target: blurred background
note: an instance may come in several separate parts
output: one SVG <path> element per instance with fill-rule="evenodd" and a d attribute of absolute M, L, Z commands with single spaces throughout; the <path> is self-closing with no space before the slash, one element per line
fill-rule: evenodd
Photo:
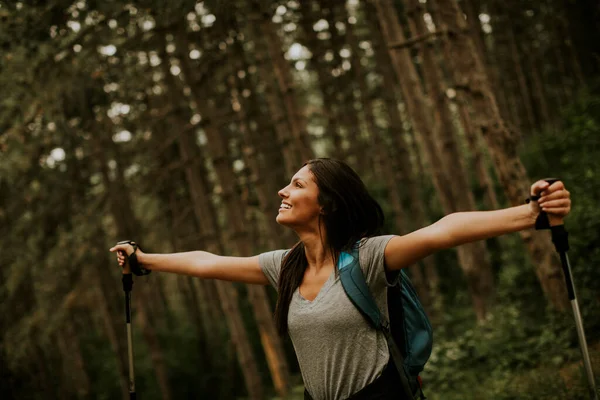
<path fill-rule="evenodd" d="M 274 223 L 280 201 L 276 193 L 309 158 L 326 156 L 342 159 L 354 167 L 386 211 L 386 233 L 404 234 L 456 211 L 494 209 L 523 203 L 532 181 L 553 175 L 562 179 L 571 191 L 574 207 L 567 221 L 575 280 L 595 370 L 600 372 L 600 22 L 600 7 L 595 0 L 244 0 L 36 1 L 0 1 L 0 391 L 3 399 L 128 399 L 127 346 L 120 270 L 108 248 L 119 240 L 134 239 L 148 252 L 203 250 L 230 255 L 249 255 L 293 245 L 295 236 Z M 532 230 L 441 252 L 408 269 L 434 325 L 435 341 L 432 357 L 422 375 L 429 399 L 588 399 L 576 332 L 559 261 L 547 231 Z M 141 399 L 300 399 L 303 388 L 290 339 L 276 335 L 272 318 L 274 289 L 156 273 L 134 279 L 133 324 L 137 391 Z"/>

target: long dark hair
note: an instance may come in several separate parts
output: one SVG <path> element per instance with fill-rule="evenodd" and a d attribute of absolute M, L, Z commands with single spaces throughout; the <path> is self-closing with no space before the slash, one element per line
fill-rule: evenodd
<path fill-rule="evenodd" d="M 319 158 L 308 161 L 303 165 L 308 166 L 319 189 L 318 202 L 324 212 L 319 216 L 324 221 L 326 240 L 336 263 L 340 252 L 348 250 L 358 241 L 362 238 L 376 235 L 383 225 L 384 219 L 383 211 L 378 203 L 368 192 L 366 187 L 356 172 L 343 161 L 326 158 Z M 278 283 L 278 298 L 275 311 L 275 320 L 278 331 L 282 335 L 288 332 L 288 315 L 289 307 L 293 294 L 301 283 L 308 264 L 303 243 L 299 241 L 292 248 L 283 260 Z"/>

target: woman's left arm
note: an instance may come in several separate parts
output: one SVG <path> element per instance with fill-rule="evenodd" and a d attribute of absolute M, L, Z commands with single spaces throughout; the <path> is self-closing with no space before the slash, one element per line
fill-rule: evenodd
<path fill-rule="evenodd" d="M 464 244 L 526 229 L 532 228 L 541 210 L 545 211 L 549 216 L 551 225 L 559 225 L 570 210 L 570 194 L 565 188 L 562 182 L 558 181 L 550 185 L 542 180 L 533 184 L 531 188 L 532 195 L 541 195 L 540 199 L 524 205 L 491 211 L 457 212 L 446 216 L 435 223 L 429 226 L 403 236 L 396 236 L 389 241 L 385 249 L 385 261 L 387 270 L 399 270 L 415 263 L 436 251 L 454 247 Z"/>

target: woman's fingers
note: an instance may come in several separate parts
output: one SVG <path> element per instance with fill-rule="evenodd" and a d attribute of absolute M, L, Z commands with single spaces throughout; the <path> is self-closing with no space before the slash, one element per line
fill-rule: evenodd
<path fill-rule="evenodd" d="M 539 195 L 550 186 L 547 182 L 543 180 L 539 180 L 532 185 L 530 191 L 531 195 Z"/>
<path fill-rule="evenodd" d="M 557 181 L 550 185 L 544 180 L 540 180 L 533 184 L 531 188 L 531 193 L 540 196 L 538 203 L 540 206 L 545 203 L 549 201 L 563 199 L 570 199 L 570 193 L 565 187 L 562 181 Z"/>
<path fill-rule="evenodd" d="M 109 249 L 109 251 L 114 252 L 116 252 L 117 257 L 117 261 L 119 265 L 119 266 L 124 267 L 126 264 L 126 255 L 130 252 L 127 250 L 131 250 L 131 252 L 133 252 L 133 248 L 131 245 L 127 244 L 122 244 L 114 246 L 113 247 Z"/>
<path fill-rule="evenodd" d="M 571 203 L 569 199 L 559 199 L 557 200 L 553 200 L 544 202 L 541 206 L 542 211 L 549 213 L 558 214 L 565 214 L 569 212 Z"/>
<path fill-rule="evenodd" d="M 570 200 L 570 193 L 566 190 L 561 190 L 545 195 L 541 196 L 539 200 L 538 199 L 538 204 L 542 205 L 551 201 L 562 200 Z"/>

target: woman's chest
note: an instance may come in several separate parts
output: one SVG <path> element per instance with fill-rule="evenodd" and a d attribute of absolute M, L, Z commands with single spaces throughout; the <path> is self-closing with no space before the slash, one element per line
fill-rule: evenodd
<path fill-rule="evenodd" d="M 305 297 L 304 292 L 300 292 L 301 288 L 294 293 L 290 305 L 288 317 L 288 324 L 291 336 L 296 333 L 301 335 L 308 334 L 312 336 L 323 334 L 330 335 L 330 334 L 354 332 L 358 329 L 371 329 L 366 320 L 347 296 L 339 279 L 330 276 L 314 294 L 314 298 L 311 302 Z"/>
<path fill-rule="evenodd" d="M 330 283 L 334 279 L 333 268 L 327 268 L 322 270 L 316 274 L 311 274 L 307 271 L 304 276 L 302 281 L 298 289 L 298 293 L 307 301 L 314 301 L 322 290 L 327 290 L 326 285 Z"/>

